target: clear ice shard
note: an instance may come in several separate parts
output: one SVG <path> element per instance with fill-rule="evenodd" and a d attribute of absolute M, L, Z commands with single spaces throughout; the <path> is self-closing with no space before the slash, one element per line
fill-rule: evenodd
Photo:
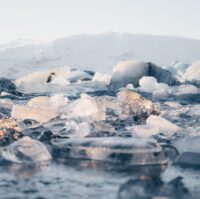
<path fill-rule="evenodd" d="M 105 120 L 106 118 L 105 110 L 102 107 L 98 102 L 95 97 L 92 97 L 86 94 L 81 94 L 81 97 L 78 99 L 72 102 L 67 106 L 65 110 L 65 114 L 61 117 L 66 118 L 86 118 L 86 117 L 96 121 Z"/>
<path fill-rule="evenodd" d="M 43 162 L 47 162 L 51 160 L 51 155 L 43 143 L 39 142 L 41 141 L 34 140 L 27 136 L 26 136 L 6 147 L 1 149 L 1 153 L 0 154 L 2 159 L 13 163 L 19 163 L 21 164 L 26 163 L 35 164 Z"/>

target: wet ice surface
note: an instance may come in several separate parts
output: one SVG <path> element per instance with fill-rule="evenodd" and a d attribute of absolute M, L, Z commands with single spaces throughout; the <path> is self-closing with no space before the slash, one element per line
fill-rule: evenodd
<path fill-rule="evenodd" d="M 73 74 L 62 73 L 61 77 L 57 74 L 51 77 L 53 82 L 47 84 L 40 75 L 41 83 L 29 92 L 29 88 L 35 80 L 27 78 L 28 84 L 21 81 L 20 92 L 14 92 L 6 88 L 1 94 L 0 99 L 0 188 L 0 198 L 114 198 L 151 198 L 155 197 L 182 198 L 198 198 L 200 191 L 200 148 L 198 143 L 200 134 L 200 118 L 199 89 L 193 85 L 169 86 L 166 90 L 166 85 L 156 86 L 159 93 L 155 94 L 155 90 L 147 84 L 152 78 L 142 84 L 142 89 L 129 86 L 129 90 L 112 91 L 108 89 L 109 77 L 97 73 L 94 79 L 92 74 L 79 71 Z M 45 80 L 49 80 L 45 72 Z M 35 88 L 37 92 L 31 93 Z"/>

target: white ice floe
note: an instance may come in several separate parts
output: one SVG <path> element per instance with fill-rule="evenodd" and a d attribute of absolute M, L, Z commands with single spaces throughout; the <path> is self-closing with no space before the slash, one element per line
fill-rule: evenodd
<path fill-rule="evenodd" d="M 162 133 L 169 137 L 176 133 L 180 130 L 180 127 L 179 127 L 175 124 L 172 123 L 164 118 L 163 118 L 159 116 L 151 115 L 152 116 L 148 117 L 146 121 L 147 125 L 149 125 L 154 126 L 159 128 L 159 133 Z"/>
<path fill-rule="evenodd" d="M 4 159 L 10 162 L 17 163 L 21 163 L 36 164 L 49 161 L 52 159 L 51 155 L 43 143 L 39 142 L 41 141 L 34 140 L 27 136 L 24 137 L 8 146 L 2 149 L 0 154 L 2 157 Z"/>
<path fill-rule="evenodd" d="M 18 104 L 13 106 L 11 117 L 16 119 L 20 121 L 26 119 L 32 119 L 37 121 L 41 123 L 47 122 L 52 119 L 56 117 L 61 113 L 64 106 L 68 103 L 68 99 L 62 95 L 57 95 L 50 97 L 46 96 L 42 96 L 34 98 L 27 102 L 27 104 L 23 105 L 18 105 Z"/>

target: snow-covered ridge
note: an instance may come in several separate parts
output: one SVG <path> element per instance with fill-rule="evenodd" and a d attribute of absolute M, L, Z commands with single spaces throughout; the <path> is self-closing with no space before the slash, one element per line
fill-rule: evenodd
<path fill-rule="evenodd" d="M 72 68 L 87 69 L 93 70 L 105 73 L 110 73 L 114 65 L 121 61 L 131 60 L 134 59 L 153 62 L 159 65 L 168 65 L 173 61 L 178 60 L 184 63 L 191 63 L 200 59 L 200 41 L 196 40 L 183 38 L 164 36 L 136 35 L 121 33 L 104 33 L 106 34 L 92 35 L 88 35 L 84 34 L 80 35 L 63 38 L 43 43 L 42 42 L 26 41 L 21 40 L 8 44 L 0 45 L 0 72 L 1 76 L 8 76 L 13 78 L 20 77 L 28 73 L 40 70 L 58 67 L 68 65 Z"/>

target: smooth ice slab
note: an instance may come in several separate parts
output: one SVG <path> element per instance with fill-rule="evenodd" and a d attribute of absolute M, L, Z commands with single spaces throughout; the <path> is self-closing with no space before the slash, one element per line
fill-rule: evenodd
<path fill-rule="evenodd" d="M 109 163 L 135 165 L 163 164 L 167 162 L 166 161 L 163 154 L 162 155 L 162 150 L 160 146 L 156 141 L 151 139 L 147 139 L 129 138 L 108 137 L 106 138 L 89 138 L 77 139 L 79 138 L 73 139 L 64 139 L 56 140 L 53 144 L 55 148 L 55 158 L 63 158 L 66 160 L 66 158 L 72 158 L 82 160 L 93 160 L 109 162 Z"/>

